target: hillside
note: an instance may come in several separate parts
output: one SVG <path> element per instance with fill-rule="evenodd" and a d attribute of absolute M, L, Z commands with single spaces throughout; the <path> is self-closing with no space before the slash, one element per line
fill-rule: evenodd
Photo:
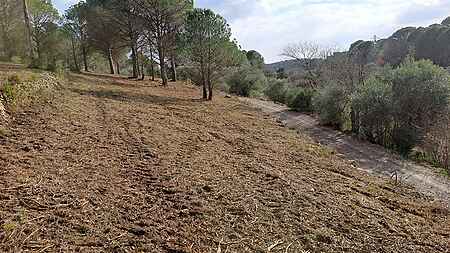
<path fill-rule="evenodd" d="M 450 238 L 450 212 L 440 204 L 419 194 L 410 188 L 354 170 L 350 164 L 301 134 L 284 128 L 269 116 L 247 106 L 236 99 L 218 98 L 212 102 L 197 100 L 200 92 L 196 87 L 180 83 L 164 87 L 149 81 L 139 82 L 105 76 L 71 75 L 71 83 L 55 91 L 55 99 L 49 104 L 23 108 L 14 113 L 14 119 L 0 138 L 0 251 L 74 252 L 293 252 L 449 252 Z"/>
<path fill-rule="evenodd" d="M 296 60 L 284 60 L 286 61 L 282 61 L 269 64 L 265 64 L 265 70 L 272 72 L 275 72 L 280 69 L 284 69 L 287 72 L 294 70 L 298 70 L 303 68 L 301 63 L 300 63 Z"/>

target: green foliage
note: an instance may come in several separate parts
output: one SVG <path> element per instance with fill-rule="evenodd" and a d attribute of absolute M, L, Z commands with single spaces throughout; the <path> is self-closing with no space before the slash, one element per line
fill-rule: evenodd
<path fill-rule="evenodd" d="M 264 92 L 264 94 L 272 100 L 272 101 L 280 103 L 286 103 L 286 97 L 287 87 L 288 85 L 287 80 L 283 79 L 269 79 L 268 81 L 269 85 L 268 86 Z"/>
<path fill-rule="evenodd" d="M 284 79 L 288 78 L 288 74 L 287 76 L 286 72 L 284 68 L 280 68 L 278 69 L 277 69 L 276 73 L 276 77 L 279 79 Z"/>
<path fill-rule="evenodd" d="M 445 70 L 435 65 L 430 61 L 423 60 L 414 62 L 410 60 L 403 64 L 397 69 L 393 70 L 392 75 L 393 105 L 394 123 L 393 140 L 397 149 L 403 153 L 407 153 L 423 138 L 425 129 L 431 124 L 436 117 L 445 111 L 449 103 L 450 91 L 449 75 Z"/>
<path fill-rule="evenodd" d="M 1 92 L 4 99 L 7 105 L 8 104 L 13 104 L 15 100 L 16 96 L 16 90 L 14 86 L 15 85 L 9 84 L 11 83 L 7 83 L 3 85 Z"/>
<path fill-rule="evenodd" d="M 185 27 L 185 31 L 183 35 L 186 52 L 192 64 L 192 69 L 195 70 L 194 76 L 198 76 L 193 80 L 198 80 L 199 84 L 203 85 L 204 88 L 203 97 L 212 100 L 212 86 L 220 77 L 225 69 L 234 66 L 240 65 L 246 58 L 238 46 L 236 41 L 231 40 L 231 30 L 225 19 L 219 15 L 208 9 L 195 9 L 188 14 Z M 210 95 L 207 96 L 207 89 Z"/>
<path fill-rule="evenodd" d="M 296 111 L 303 112 L 312 112 L 313 110 L 313 105 L 312 101 L 314 94 L 314 90 L 306 88 L 302 88 L 298 87 L 299 88 L 291 88 L 287 89 L 286 94 L 286 102 L 288 106 L 292 109 Z"/>
<path fill-rule="evenodd" d="M 239 69 L 230 76 L 226 82 L 229 87 L 229 92 L 233 93 L 240 96 L 249 97 L 257 97 L 261 96 L 263 92 L 267 85 L 267 80 L 264 74 L 261 69 L 250 67 L 245 67 Z"/>
<path fill-rule="evenodd" d="M 259 69 L 263 69 L 264 67 L 264 57 L 258 52 L 254 50 L 252 50 L 245 53 L 248 61 L 251 66 Z"/>
<path fill-rule="evenodd" d="M 359 134 L 371 142 L 387 146 L 391 146 L 392 126 L 392 84 L 389 82 L 385 82 L 372 76 L 362 85 L 358 87 L 356 91 L 352 95 L 351 101 L 353 110 L 356 115 L 357 127 Z"/>
<path fill-rule="evenodd" d="M 320 122 L 325 125 L 332 126 L 338 128 L 342 128 L 348 119 L 346 111 L 347 107 L 347 101 L 341 98 L 347 97 L 343 88 L 333 83 L 331 83 L 317 91 L 313 99 L 313 105 L 315 110 L 319 115 Z"/>

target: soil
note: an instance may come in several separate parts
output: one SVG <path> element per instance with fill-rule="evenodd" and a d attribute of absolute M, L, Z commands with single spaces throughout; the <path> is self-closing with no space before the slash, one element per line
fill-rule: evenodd
<path fill-rule="evenodd" d="M 321 126 L 318 120 L 312 116 L 302 113 L 291 111 L 285 106 L 268 101 L 246 98 L 240 98 L 246 103 L 254 107 L 259 108 L 267 113 L 272 114 L 281 122 L 288 127 L 302 132 L 321 144 L 336 150 L 339 155 L 351 161 L 353 165 L 360 169 L 375 175 L 391 178 L 395 180 L 399 183 L 407 183 L 411 185 L 421 192 L 441 200 L 448 208 L 450 201 L 450 182 L 449 178 L 439 173 L 439 169 L 423 164 L 419 164 L 412 161 L 404 159 L 398 155 L 382 147 L 330 128 Z"/>
<path fill-rule="evenodd" d="M 8 130 L 0 139 L 0 252 L 450 252 L 450 212 L 444 205 L 406 185 L 401 185 L 354 169 L 349 162 L 334 154 L 333 150 L 314 143 L 308 136 L 285 128 L 269 115 L 246 105 L 238 99 L 219 96 L 212 102 L 199 101 L 200 91 L 195 87 L 179 83 L 163 87 L 159 83 L 147 81 L 141 82 L 99 75 L 72 75 L 70 83 L 55 92 L 55 99 L 48 103 L 24 108 L 14 114 Z"/>

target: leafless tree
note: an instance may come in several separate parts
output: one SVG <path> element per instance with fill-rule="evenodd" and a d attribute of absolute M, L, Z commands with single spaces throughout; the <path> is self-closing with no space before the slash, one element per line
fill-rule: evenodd
<path fill-rule="evenodd" d="M 282 56 L 284 56 L 295 60 L 302 64 L 303 67 L 307 74 L 307 81 L 312 89 L 317 86 L 317 76 L 314 70 L 317 69 L 319 61 L 327 58 L 337 51 L 337 47 L 333 46 L 324 46 L 314 42 L 306 41 L 301 41 L 303 42 L 294 43 L 287 45 L 283 50 Z"/>

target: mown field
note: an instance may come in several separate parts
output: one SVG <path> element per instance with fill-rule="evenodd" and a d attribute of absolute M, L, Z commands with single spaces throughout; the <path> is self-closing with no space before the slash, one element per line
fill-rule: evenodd
<path fill-rule="evenodd" d="M 200 93 L 197 88 L 179 82 L 162 88 L 159 83 L 132 81 L 104 76 L 71 75 L 69 83 L 55 90 L 54 98 L 49 102 L 24 107 L 14 113 L 12 120 L 0 136 L 0 252 L 104 252 L 431 252 L 450 252 L 450 213 L 441 203 L 425 197 L 405 185 L 401 185 L 357 171 L 330 150 L 316 144 L 302 134 L 286 129 L 268 115 L 244 105 L 238 99 L 218 97 L 211 103 L 198 100 Z"/>

